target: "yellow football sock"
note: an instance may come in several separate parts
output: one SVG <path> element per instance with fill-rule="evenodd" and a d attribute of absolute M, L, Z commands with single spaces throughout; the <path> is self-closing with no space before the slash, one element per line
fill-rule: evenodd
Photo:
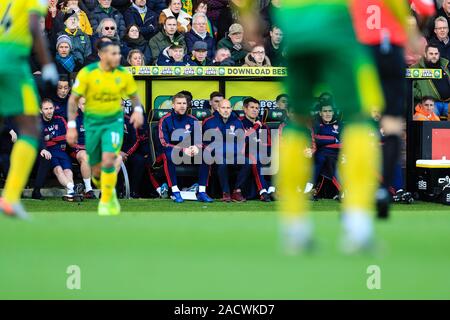
<path fill-rule="evenodd" d="M 343 144 L 342 152 L 345 156 L 346 160 L 345 164 L 341 164 L 339 169 L 345 194 L 342 205 L 344 212 L 362 211 L 365 212 L 373 211 L 375 200 L 375 194 L 378 184 L 378 175 L 380 168 L 380 153 L 379 142 L 375 131 L 371 125 L 367 124 L 349 124 L 344 131 L 342 140 Z"/>
<path fill-rule="evenodd" d="M 117 181 L 117 174 L 114 167 L 110 167 L 112 168 L 102 168 L 101 175 L 101 200 L 99 200 L 103 203 L 107 203 L 111 201 L 112 197 Z"/>
<path fill-rule="evenodd" d="M 10 159 L 11 164 L 3 194 L 4 199 L 9 203 L 16 203 L 20 201 L 21 194 L 27 182 L 35 161 L 37 153 L 37 149 L 38 143 L 36 138 L 28 136 L 21 136 L 14 145 Z"/>
<path fill-rule="evenodd" d="M 277 202 L 279 210 L 284 218 L 296 218 L 304 216 L 309 212 L 309 203 L 304 193 L 298 191 L 298 187 L 304 188 L 310 176 L 311 168 L 311 159 L 304 157 L 304 151 L 309 145 L 306 135 L 299 131 L 291 130 L 284 134 L 280 143 L 280 147 L 279 172 L 277 176 L 277 184 L 280 195 L 280 201 Z"/>
<path fill-rule="evenodd" d="M 92 175 L 91 179 L 95 187 L 98 188 L 100 187 L 100 179 L 93 176 Z"/>

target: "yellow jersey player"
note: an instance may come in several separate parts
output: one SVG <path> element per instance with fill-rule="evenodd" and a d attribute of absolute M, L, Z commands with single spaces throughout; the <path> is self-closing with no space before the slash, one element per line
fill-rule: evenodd
<path fill-rule="evenodd" d="M 322 88 L 332 92 L 335 104 L 342 109 L 346 123 L 342 136 L 342 152 L 346 157 L 346 164 L 340 167 L 339 172 L 345 194 L 342 200 L 342 225 L 343 229 L 342 250 L 350 253 L 364 249 L 371 245 L 373 234 L 373 223 L 372 214 L 374 209 L 377 174 L 379 167 L 379 154 L 370 117 L 370 111 L 382 107 L 384 102 L 376 70 L 370 56 L 356 40 L 349 9 L 352 0 L 284 0 L 275 20 L 277 25 L 284 31 L 287 49 L 288 73 L 286 84 L 291 101 L 290 106 L 293 115 L 284 130 L 280 148 L 279 172 L 277 178 L 277 186 L 280 193 L 279 210 L 282 216 L 282 239 L 286 252 L 294 254 L 308 248 L 313 239 L 313 226 L 308 214 L 310 210 L 306 195 L 297 191 L 297 186 L 305 186 L 310 178 L 312 165 L 311 160 L 303 155 L 304 150 L 310 145 L 310 110 Z M 250 27 L 250 31 L 256 29 L 254 22 Z M 248 19 L 244 14 L 243 21 Z M 319 37 L 317 31 L 322 31 Z"/>
<path fill-rule="evenodd" d="M 77 76 L 68 105 L 68 120 L 67 142 L 71 145 L 76 145 L 78 136 L 76 126 L 76 113 L 79 99 L 83 96 L 86 100 L 84 117 L 85 137 L 85 146 L 92 172 L 92 180 L 101 190 L 101 198 L 99 203 L 98 214 L 103 216 L 120 214 L 120 205 L 117 199 L 115 188 L 117 180 L 117 174 L 115 167 L 122 145 L 124 128 L 124 116 L 121 103 L 123 97 L 130 97 L 134 109 L 130 121 L 135 128 L 140 128 L 144 122 L 143 111 L 137 92 L 137 85 L 131 74 L 124 68 L 119 66 L 121 57 L 119 43 L 111 42 L 99 42 L 98 47 L 100 61 L 84 67 Z"/>
<path fill-rule="evenodd" d="M 39 104 L 37 92 L 34 81 L 29 68 L 28 58 L 33 45 L 42 66 L 42 79 L 55 85 L 58 80 L 58 74 L 55 66 L 51 61 L 47 48 L 47 43 L 40 29 L 39 20 L 41 16 L 46 14 L 47 6 L 47 1 L 41 0 L 1 0 L 0 6 L 0 116 L 14 118 L 19 130 L 19 136 L 11 154 L 11 165 L 3 193 L 0 199 L 0 211 L 9 216 L 15 217 L 26 218 L 27 214 L 20 203 L 20 196 L 25 186 L 36 157 L 38 145 L 38 139 L 40 135 Z"/>

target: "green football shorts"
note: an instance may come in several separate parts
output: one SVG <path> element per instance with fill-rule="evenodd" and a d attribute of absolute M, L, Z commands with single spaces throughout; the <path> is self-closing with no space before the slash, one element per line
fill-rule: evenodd
<path fill-rule="evenodd" d="M 0 59 L 0 65 L 4 65 L 0 69 L 0 115 L 5 117 L 21 115 L 35 116 L 39 114 L 39 100 L 35 83 L 30 71 L 28 61 L 25 59 L 20 59 L 15 61 Z M 12 66 L 10 68 L 6 66 Z"/>
<path fill-rule="evenodd" d="M 120 153 L 123 141 L 124 129 L 124 124 L 123 113 L 121 116 L 117 116 L 113 118 L 108 118 L 97 120 L 90 119 L 89 116 L 85 116 L 84 120 L 86 144 L 85 145 L 90 165 L 93 166 L 102 162 L 102 153 L 114 153 L 118 155 Z"/>

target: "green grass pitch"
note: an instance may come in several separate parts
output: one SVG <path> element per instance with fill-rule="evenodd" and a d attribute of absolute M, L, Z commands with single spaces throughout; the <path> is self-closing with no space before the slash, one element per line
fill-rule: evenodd
<path fill-rule="evenodd" d="M 325 200 L 313 204 L 317 246 L 314 253 L 295 257 L 284 256 L 279 250 L 277 219 L 274 205 L 254 201 L 241 204 L 214 203 L 206 205 L 194 202 L 177 205 L 168 200 L 138 200 L 122 201 L 123 215 L 116 217 L 98 217 L 95 211 L 97 202 L 84 202 L 80 204 L 65 203 L 59 200 L 48 200 L 43 202 L 25 201 L 26 206 L 32 213 L 33 221 L 27 222 L 0 217 L 0 298 L 53 299 L 254 299 L 450 299 L 450 219 L 448 207 L 432 204 L 396 205 L 390 221 L 376 221 L 377 245 L 373 253 L 345 257 L 339 252 L 337 244 L 340 232 L 338 203 Z M 81 271 L 81 290 L 69 290 L 66 286 L 69 265 L 78 265 Z M 377 265 L 380 269 L 381 290 L 369 290 L 366 285 L 369 265 Z"/>

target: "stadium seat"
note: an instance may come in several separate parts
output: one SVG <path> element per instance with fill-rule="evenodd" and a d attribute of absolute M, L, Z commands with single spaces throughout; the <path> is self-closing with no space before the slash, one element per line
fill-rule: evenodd
<path fill-rule="evenodd" d="M 209 109 L 201 108 L 191 108 L 190 112 L 188 113 L 192 115 L 200 121 L 202 121 L 210 116 L 211 116 L 211 112 Z"/>
<path fill-rule="evenodd" d="M 153 171 L 159 176 L 164 176 L 163 169 L 163 163 L 157 161 L 158 156 L 162 153 L 162 146 L 159 139 L 159 129 L 158 127 L 160 119 L 171 111 L 168 109 L 158 109 L 149 111 L 148 119 L 150 130 L 150 137 L 149 141 L 150 145 L 150 157 Z M 176 167 L 177 177 L 186 177 L 195 178 L 196 182 L 198 175 L 198 168 L 193 165 L 178 165 Z"/>
<path fill-rule="evenodd" d="M 285 110 L 276 108 L 277 109 L 266 109 L 264 110 L 263 119 L 263 123 L 266 124 L 269 129 L 278 129 L 278 128 L 286 119 L 286 112 Z"/>
<path fill-rule="evenodd" d="M 239 118 L 241 118 L 245 116 L 245 114 L 243 110 L 233 110 L 233 112 L 235 112 Z"/>

